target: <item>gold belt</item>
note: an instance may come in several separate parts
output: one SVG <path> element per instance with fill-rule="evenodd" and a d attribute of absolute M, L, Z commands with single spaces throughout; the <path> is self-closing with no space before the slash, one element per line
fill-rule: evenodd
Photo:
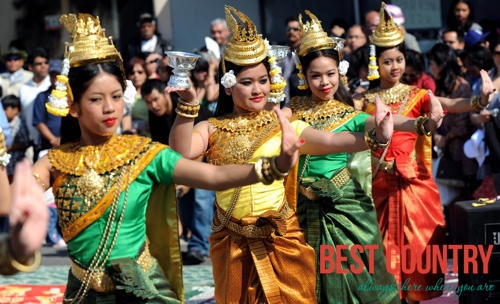
<path fill-rule="evenodd" d="M 274 232 L 281 235 L 286 234 L 286 221 L 293 213 L 293 211 L 286 200 L 279 211 L 267 211 L 259 216 L 243 217 L 238 224 L 231 220 L 227 222 L 226 228 L 234 232 L 247 238 L 268 238 Z M 224 211 L 217 207 L 215 219 L 220 220 L 224 217 Z"/>
<path fill-rule="evenodd" d="M 105 271 L 97 271 L 90 273 L 87 279 L 89 282 L 89 287 L 97 292 L 105 293 L 115 291 L 115 285 L 113 281 Z M 142 268 L 146 272 L 152 267 L 153 261 L 151 254 L 150 254 L 148 245 L 146 245 L 144 249 L 139 256 L 136 261 Z M 72 274 L 79 280 L 83 283 L 86 278 L 87 274 L 87 269 L 83 268 L 76 263 L 70 259 L 71 269 Z"/>
<path fill-rule="evenodd" d="M 394 160 L 388 161 L 382 160 L 372 155 L 371 158 L 372 167 L 377 167 L 378 163 L 380 163 L 380 165 L 379 169 L 384 171 L 389 174 L 394 174 L 395 172 L 395 164 Z"/>
<path fill-rule="evenodd" d="M 349 171 L 347 167 L 344 167 L 329 180 L 339 189 L 343 186 L 350 180 L 351 176 Z M 299 185 L 299 192 L 306 197 L 311 200 L 317 200 L 321 197 L 320 196 L 316 194 L 312 188 L 311 186 L 306 187 L 302 185 Z"/>

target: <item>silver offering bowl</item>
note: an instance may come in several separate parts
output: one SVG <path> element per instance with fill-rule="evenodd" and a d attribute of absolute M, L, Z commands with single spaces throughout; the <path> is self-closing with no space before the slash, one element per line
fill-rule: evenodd
<path fill-rule="evenodd" d="M 270 54 L 271 56 L 275 56 L 276 57 L 276 61 L 279 62 L 285 58 L 290 50 L 288 46 L 278 45 L 271 45 Z"/>
<path fill-rule="evenodd" d="M 167 51 L 166 54 L 168 58 L 168 65 L 173 68 L 173 73 L 169 80 L 168 85 L 174 87 L 188 89 L 190 88 L 189 71 L 194 69 L 196 62 L 200 57 L 200 55 L 185 52 L 173 51 Z"/>

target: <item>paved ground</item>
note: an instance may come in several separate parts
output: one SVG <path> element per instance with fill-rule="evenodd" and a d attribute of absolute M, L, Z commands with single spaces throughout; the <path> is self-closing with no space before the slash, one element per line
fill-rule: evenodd
<path fill-rule="evenodd" d="M 36 272 L 19 274 L 9 277 L 0 277 L 0 285 L 5 284 L 65 284 L 69 268 L 69 262 L 65 248 L 44 247 L 42 250 L 43 257 L 41 266 Z M 210 263 L 204 263 L 204 265 L 188 266 L 183 266 L 184 281 L 186 296 L 186 304 L 201 304 L 216 303 L 213 299 L 213 284 L 212 269 Z M 442 297 L 427 301 L 421 302 L 421 304 L 458 304 L 458 297 L 454 296 L 454 291 L 450 291 L 445 293 Z M 458 284 L 458 276 L 449 272 L 446 276 L 446 284 Z"/>

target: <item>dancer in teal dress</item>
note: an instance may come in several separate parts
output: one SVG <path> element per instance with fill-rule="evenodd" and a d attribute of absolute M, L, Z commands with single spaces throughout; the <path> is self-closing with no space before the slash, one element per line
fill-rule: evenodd
<path fill-rule="evenodd" d="M 371 170 L 369 153 L 361 152 L 355 158 L 357 170 L 348 166 L 352 156 L 348 153 L 340 153 L 324 155 L 302 155 L 298 168 L 299 193 L 297 210 L 301 227 L 305 230 L 307 242 L 317 251 L 317 299 L 321 303 L 399 303 L 399 298 L 393 275 L 387 272 L 381 236 L 377 222 L 375 209 L 370 195 Z M 340 46 L 323 31 L 317 18 L 309 12 L 305 11 L 311 18 L 311 22 L 303 23 L 300 17 L 300 23 L 304 34 L 302 43 L 298 51 L 300 62 L 304 72 L 303 77 L 311 91 L 311 95 L 293 98 L 290 105 L 294 116 L 309 123 L 313 128 L 335 132 L 347 131 L 364 132 L 372 129 L 376 126 L 369 114 L 355 110 L 351 99 L 342 82 L 340 75 L 346 72 L 345 62 L 340 61 L 338 50 Z M 348 271 L 343 273 L 333 264 L 320 265 L 322 252 L 319 246 L 330 245 L 333 250 L 339 245 L 348 245 L 350 249 L 354 244 L 363 246 L 370 245 L 377 245 L 379 249 L 373 251 L 374 255 L 371 259 L 367 250 L 357 253 L 363 269 L 362 273 L 353 273 L 349 267 L 358 263 L 346 250 L 342 254 L 348 258 L 341 266 Z M 386 292 L 364 290 L 363 286 L 371 281 L 371 285 L 393 287 Z M 322 268 L 335 267 L 332 273 L 321 273 Z M 374 270 L 370 274 L 369 261 L 374 261 Z M 384 146 L 375 143 L 372 148 Z M 334 256 L 333 261 L 340 257 Z"/>

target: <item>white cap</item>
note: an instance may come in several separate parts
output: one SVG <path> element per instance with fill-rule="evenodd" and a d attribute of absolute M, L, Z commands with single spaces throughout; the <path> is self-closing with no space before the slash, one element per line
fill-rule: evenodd
<path fill-rule="evenodd" d="M 398 25 L 404 24 L 405 23 L 405 19 L 401 8 L 398 6 L 391 4 L 387 4 L 385 8 L 392 16 L 394 22 Z"/>

